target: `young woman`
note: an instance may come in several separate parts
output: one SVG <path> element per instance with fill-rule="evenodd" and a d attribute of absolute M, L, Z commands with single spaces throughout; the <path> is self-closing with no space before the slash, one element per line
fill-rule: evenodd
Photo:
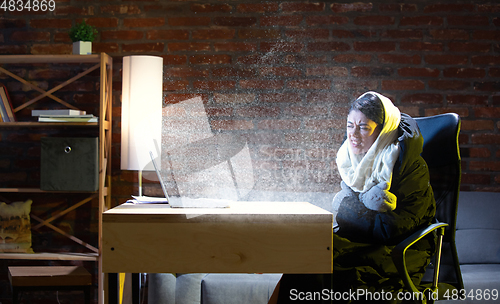
<path fill-rule="evenodd" d="M 422 151 L 423 139 L 416 123 L 409 115 L 401 114 L 388 98 L 375 92 L 367 92 L 355 100 L 351 105 L 347 118 L 346 133 L 347 137 L 338 152 L 336 161 L 341 178 L 341 191 L 336 194 L 332 203 L 335 218 L 334 223 L 334 271 L 332 276 L 324 275 L 284 275 L 280 283 L 278 303 L 297 303 L 290 300 L 290 289 L 300 290 L 321 291 L 328 286 L 333 286 L 331 295 L 339 296 L 343 293 L 354 295 L 335 302 L 349 302 L 358 303 L 368 299 L 363 293 L 378 297 L 385 295 L 386 303 L 393 303 L 398 294 L 404 287 L 398 276 L 390 255 L 392 247 L 419 228 L 429 224 L 433 220 L 436 208 L 426 163 L 420 155 Z M 412 277 L 416 282 L 420 281 L 434 249 L 434 240 L 432 236 L 418 243 L 406 253 L 412 261 L 409 268 Z M 322 297 L 323 302 L 330 302 L 328 297 Z M 333 284 L 329 285 L 332 277 Z"/>

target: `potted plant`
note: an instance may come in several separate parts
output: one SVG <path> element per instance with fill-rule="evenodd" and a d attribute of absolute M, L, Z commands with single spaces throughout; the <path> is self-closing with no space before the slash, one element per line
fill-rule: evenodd
<path fill-rule="evenodd" d="M 90 25 L 86 24 L 84 19 L 82 22 L 73 26 L 70 30 L 69 34 L 70 38 L 73 42 L 73 54 L 81 54 L 79 55 L 88 54 L 92 54 L 92 44 L 97 34 L 96 28 Z"/>

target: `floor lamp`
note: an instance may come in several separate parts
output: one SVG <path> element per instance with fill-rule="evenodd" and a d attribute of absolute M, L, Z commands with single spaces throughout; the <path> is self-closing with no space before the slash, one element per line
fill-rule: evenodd
<path fill-rule="evenodd" d="M 163 57 L 136 55 L 123 57 L 122 96 L 121 135 L 121 170 L 138 170 L 139 188 L 139 196 L 142 196 L 142 171 L 154 171 L 150 156 L 149 151 L 153 151 L 155 155 L 161 155 L 161 143 L 163 84 Z M 157 164 L 161 167 L 161 157 L 158 157 Z"/>

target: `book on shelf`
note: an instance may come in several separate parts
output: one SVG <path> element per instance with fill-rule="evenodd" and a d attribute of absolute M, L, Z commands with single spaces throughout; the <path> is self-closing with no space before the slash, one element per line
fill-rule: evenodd
<path fill-rule="evenodd" d="M 0 84 L 0 114 L 3 122 L 15 122 L 16 120 L 13 107 L 8 94 L 7 88 L 2 84 Z"/>
<path fill-rule="evenodd" d="M 51 109 L 45 110 L 41 109 L 43 110 L 32 110 L 31 116 L 49 115 L 86 115 L 86 111 L 71 109 Z"/>
<path fill-rule="evenodd" d="M 38 121 L 41 122 L 98 122 L 98 117 L 95 116 L 91 114 L 88 114 L 84 115 L 40 115 Z"/>

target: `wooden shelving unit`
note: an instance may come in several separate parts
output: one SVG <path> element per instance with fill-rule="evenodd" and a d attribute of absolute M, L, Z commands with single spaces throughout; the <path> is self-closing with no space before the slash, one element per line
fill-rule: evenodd
<path fill-rule="evenodd" d="M 32 228 L 46 226 L 66 236 L 77 243 L 88 248 L 89 253 L 40 253 L 30 254 L 8 253 L 0 253 L 0 259 L 43 260 L 61 260 L 96 261 L 98 269 L 98 302 L 103 304 L 104 279 L 102 273 L 101 257 L 102 235 L 102 213 L 111 207 L 111 139 L 112 105 L 112 58 L 104 53 L 89 55 L 0 55 L 0 74 L 5 74 L 17 80 L 23 84 L 41 93 L 37 96 L 13 109 L 15 113 L 29 106 L 46 97 L 53 99 L 65 108 L 77 109 L 74 105 L 59 98 L 54 95 L 58 90 L 96 70 L 100 70 L 99 103 L 98 123 L 73 122 L 69 123 L 16 122 L 0 122 L 0 129 L 11 128 L 98 128 L 99 138 L 99 187 L 97 192 L 82 192 L 90 194 L 84 199 L 76 202 L 69 207 L 48 219 L 41 219 L 32 213 Z M 89 202 L 98 197 L 99 205 L 98 228 L 98 242 L 97 247 L 90 245 L 54 226 L 51 222 L 57 218 Z M 88 68 L 67 80 L 46 91 L 20 77 L 13 72 L 8 70 L 9 65 L 18 65 L 20 64 L 26 65 L 47 64 L 86 64 Z M 0 188 L 0 193 L 72 193 L 74 192 L 45 191 L 35 188 Z"/>

